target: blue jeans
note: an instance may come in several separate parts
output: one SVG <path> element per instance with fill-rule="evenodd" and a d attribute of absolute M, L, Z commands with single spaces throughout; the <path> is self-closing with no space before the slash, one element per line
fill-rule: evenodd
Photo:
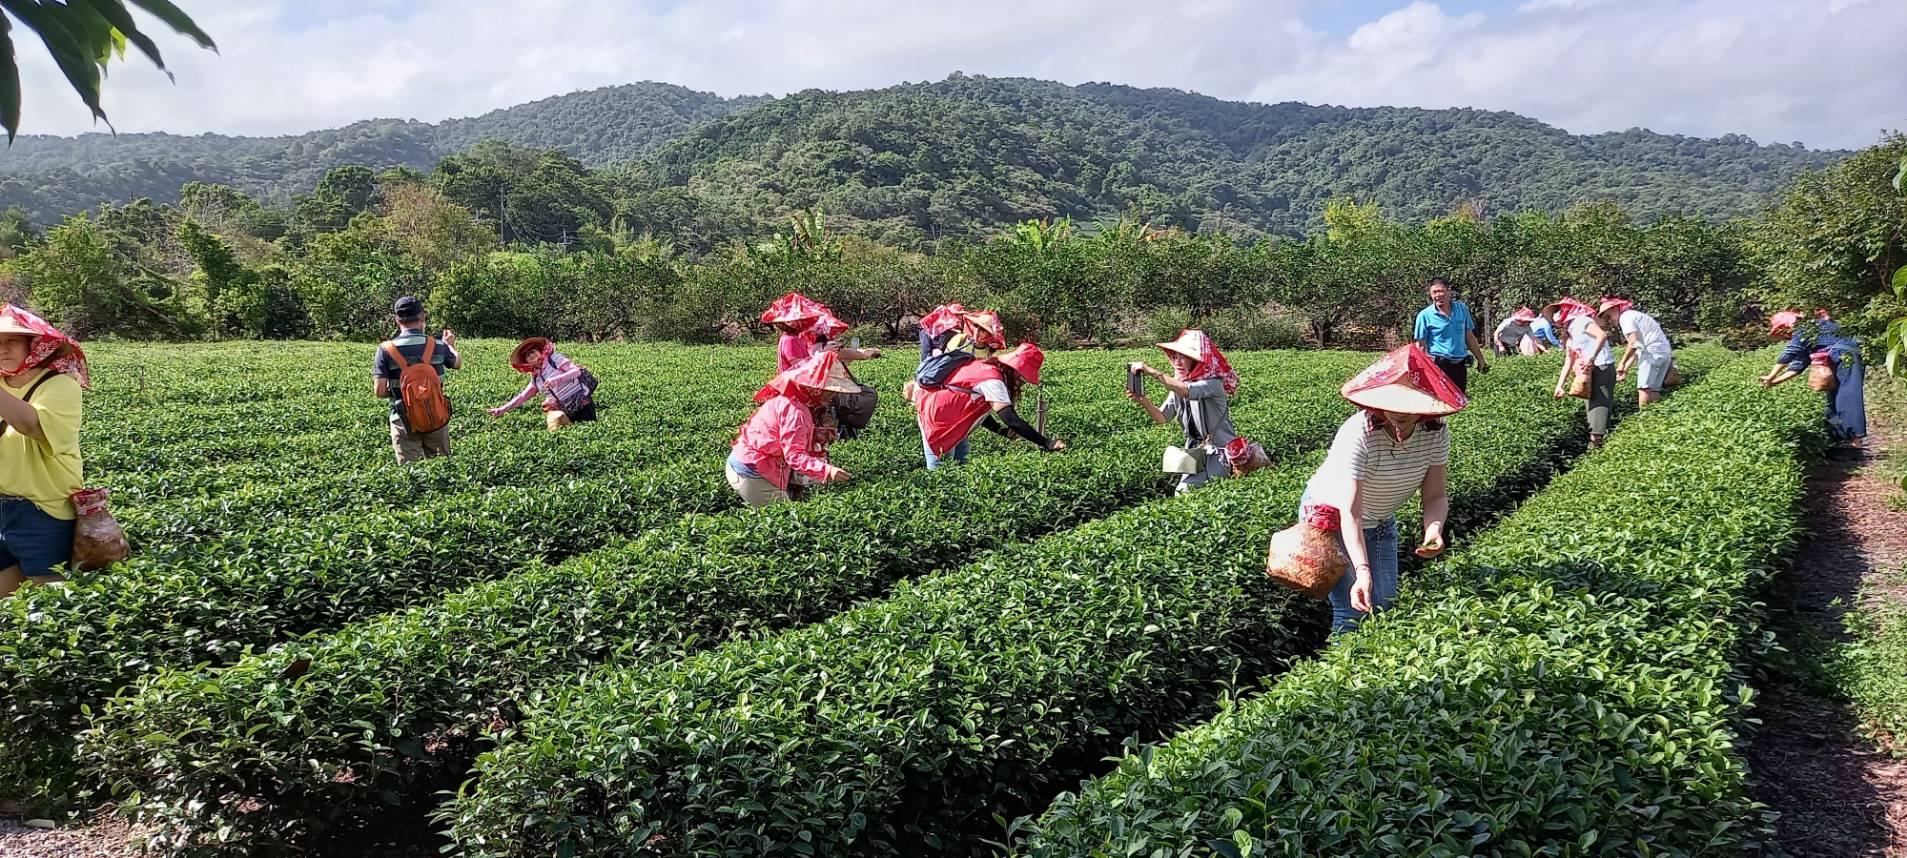
<path fill-rule="evenodd" d="M 1826 394 L 1826 415 L 1830 438 L 1838 443 L 1861 439 L 1867 435 L 1864 398 L 1864 369 L 1857 352 L 1836 355 L 1835 364 L 1837 387 Z"/>
<path fill-rule="evenodd" d="M 43 578 L 61 574 L 60 567 L 70 562 L 76 521 L 54 518 L 31 501 L 19 498 L 0 496 L 0 570 L 19 565 L 27 578 Z"/>
<path fill-rule="evenodd" d="M 964 439 L 950 451 L 945 460 L 963 464 L 967 461 L 970 450 L 970 439 Z M 942 457 L 936 455 L 923 437 L 923 447 L 925 454 L 926 467 L 930 470 L 936 469 L 943 461 Z"/>
<path fill-rule="evenodd" d="M 1384 609 L 1396 599 L 1399 587 L 1399 539 L 1395 515 L 1376 525 L 1363 528 L 1362 532 L 1372 573 L 1371 603 L 1374 609 Z M 1350 566 L 1336 584 L 1329 597 L 1333 615 L 1331 633 L 1336 634 L 1353 630 L 1367 614 L 1352 607 L 1351 592 L 1356 576 L 1355 566 Z M 1336 536 L 1340 549 L 1348 553 L 1340 531 Z M 1300 502 L 1300 510 L 1310 502 L 1308 491 Z"/>

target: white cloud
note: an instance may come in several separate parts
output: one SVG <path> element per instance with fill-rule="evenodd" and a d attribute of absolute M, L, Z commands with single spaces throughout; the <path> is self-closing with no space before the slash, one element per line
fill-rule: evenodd
<path fill-rule="evenodd" d="M 583 88 L 650 79 L 731 94 L 876 87 L 907 80 L 936 80 L 953 71 L 1179 87 L 1219 97 L 1354 105 L 1468 106 L 1521 112 L 1579 133 L 1644 127 L 1707 136 L 1738 131 L 1766 141 L 1802 140 L 1817 146 L 1865 146 L 1885 127 L 1907 127 L 1906 3 L 1890 0 L 1702 0 L 1671 4 L 1633 0 L 1534 0 L 1491 14 L 1464 11 L 1456 0 L 1408 2 L 1340 37 L 1305 26 L 1305 5 L 1335 0 L 1042 0 L 625 0 L 516 0 L 180 0 L 222 44 L 220 56 L 197 50 L 180 38 L 159 39 L 179 79 L 176 86 L 138 59 L 113 68 L 105 106 L 120 131 L 291 133 L 389 115 L 437 121 Z M 93 127 L 38 46 L 21 41 L 26 131 L 69 134 Z"/>

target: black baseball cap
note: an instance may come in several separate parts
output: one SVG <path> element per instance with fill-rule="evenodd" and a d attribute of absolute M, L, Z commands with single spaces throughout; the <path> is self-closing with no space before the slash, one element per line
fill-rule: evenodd
<path fill-rule="evenodd" d="M 404 296 L 397 299 L 393 306 L 394 315 L 400 319 L 408 320 L 420 318 L 424 315 L 424 306 L 420 300 L 412 296 Z"/>

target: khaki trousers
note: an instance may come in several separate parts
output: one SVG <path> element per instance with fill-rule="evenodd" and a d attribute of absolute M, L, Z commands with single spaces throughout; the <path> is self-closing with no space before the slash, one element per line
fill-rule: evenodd
<path fill-rule="evenodd" d="M 411 433 L 400 415 L 393 413 L 390 418 L 390 434 L 397 461 L 400 465 L 413 463 L 422 459 L 450 455 L 450 444 L 447 425 L 433 432 L 416 435 Z"/>
<path fill-rule="evenodd" d="M 785 490 L 776 487 L 766 479 L 745 477 L 739 474 L 731 467 L 725 466 L 725 471 L 729 485 L 734 489 L 747 506 L 756 508 L 772 504 L 789 502 L 791 498 Z"/>

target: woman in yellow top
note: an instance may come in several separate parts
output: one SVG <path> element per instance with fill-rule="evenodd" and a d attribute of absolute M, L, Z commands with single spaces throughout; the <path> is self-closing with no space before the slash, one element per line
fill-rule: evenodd
<path fill-rule="evenodd" d="M 0 444 L 0 599 L 12 595 L 24 582 L 48 583 L 62 580 L 61 572 L 71 557 L 76 516 L 71 496 L 82 488 L 82 463 L 79 443 L 83 389 L 89 386 L 85 356 L 72 340 L 40 318 L 11 304 L 0 306 Z"/>

